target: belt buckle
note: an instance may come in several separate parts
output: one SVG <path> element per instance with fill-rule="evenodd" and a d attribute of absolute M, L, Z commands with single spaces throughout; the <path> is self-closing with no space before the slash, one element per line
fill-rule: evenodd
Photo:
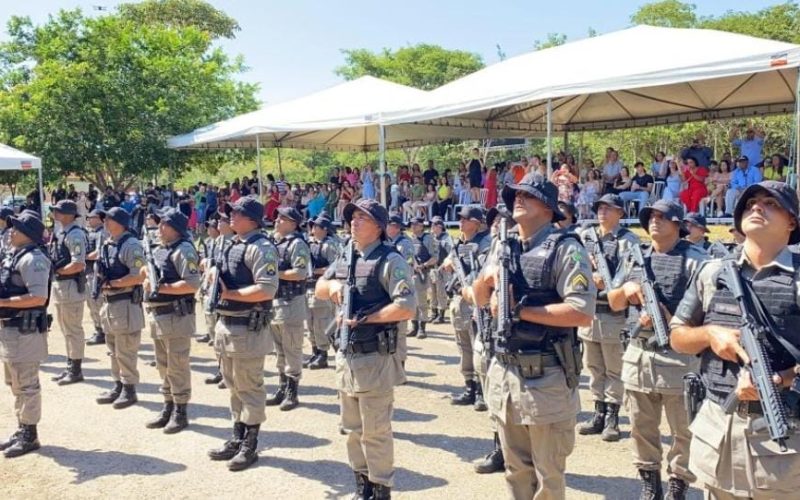
<path fill-rule="evenodd" d="M 737 404 L 736 411 L 737 415 L 742 418 L 745 419 L 754 414 L 751 410 L 750 401 L 741 401 Z"/>

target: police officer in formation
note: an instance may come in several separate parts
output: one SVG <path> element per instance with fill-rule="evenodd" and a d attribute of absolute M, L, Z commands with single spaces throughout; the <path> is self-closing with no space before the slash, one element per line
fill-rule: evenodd
<path fill-rule="evenodd" d="M 154 346 L 157 369 L 162 380 L 160 391 L 164 398 L 164 406 L 157 418 L 147 423 L 146 427 L 152 429 L 162 429 L 165 434 L 175 434 L 188 426 L 187 405 L 191 395 L 191 381 L 190 358 L 191 339 L 196 329 L 194 296 L 200 285 L 199 257 L 191 240 L 187 217 L 176 208 L 167 208 L 160 213 L 159 236 L 160 245 L 152 252 L 157 274 L 155 283 L 145 281 L 147 319 Z"/>
<path fill-rule="evenodd" d="M 317 299 L 314 292 L 317 281 L 334 262 L 338 256 L 340 251 L 338 240 L 335 235 L 335 228 L 329 218 L 324 214 L 309 222 L 312 237 L 310 244 L 310 255 L 313 271 L 307 282 L 309 316 L 307 321 L 309 341 L 312 347 L 312 356 L 303 364 L 312 370 L 327 368 L 330 345 L 326 332 L 334 317 L 333 303 L 329 300 Z"/>
<path fill-rule="evenodd" d="M 706 251 L 710 248 L 711 244 L 706 235 L 710 232 L 707 226 L 706 218 L 701 214 L 694 212 L 690 212 L 685 215 L 684 220 L 684 224 L 688 233 L 685 238 L 691 243 Z"/>
<path fill-rule="evenodd" d="M 219 234 L 215 239 L 213 245 L 210 250 L 210 254 L 218 265 L 221 265 L 226 250 L 235 234 L 231 228 L 229 216 L 221 213 L 217 223 Z M 206 384 L 217 384 L 219 389 L 225 389 L 226 387 L 220 368 L 221 364 L 220 356 L 215 348 L 218 365 L 218 372 L 204 380 Z M 216 313 L 213 314 L 205 312 L 206 322 L 211 324 L 206 328 L 210 337 L 208 341 L 211 346 L 215 345 L 216 328 L 217 320 Z M 211 257 L 204 259 L 205 282 L 207 288 L 210 284 L 209 281 L 211 273 L 212 264 Z M 208 310 L 207 304 L 204 304 L 204 311 Z"/>
<path fill-rule="evenodd" d="M 397 214 L 390 214 L 386 230 L 386 244 L 395 248 L 406 261 L 409 267 L 413 269 L 414 259 L 414 246 L 412 240 L 403 232 L 405 225 L 401 216 Z M 408 329 L 408 322 L 402 320 L 398 326 L 399 336 L 397 349 L 395 354 L 404 365 L 407 358 L 407 338 L 411 333 Z"/>
<path fill-rule="evenodd" d="M 435 265 L 437 257 L 434 239 L 431 234 L 425 231 L 425 220 L 421 217 L 413 217 L 410 224 L 413 237 L 412 241 L 414 250 L 413 278 L 417 300 L 417 310 L 409 336 L 417 336 L 421 339 L 426 338 L 426 324 L 428 317 L 428 297 L 430 286 L 430 269 Z"/>
<path fill-rule="evenodd" d="M 6 383 L 14 396 L 14 406 L 18 427 L 10 437 L 0 442 L 0 448 L 7 459 L 17 457 L 40 448 L 37 426 L 41 418 L 41 388 L 39 380 L 39 366 L 47 357 L 47 333 L 48 325 L 47 308 L 50 290 L 51 262 L 40 247 L 43 243 L 44 226 L 37 213 L 26 210 L 16 216 L 11 216 L 6 219 L 12 228 L 9 232 L 9 251 L 4 255 L 0 269 L 0 359 L 3 363 Z"/>
<path fill-rule="evenodd" d="M 85 230 L 77 224 L 77 205 L 73 200 L 65 199 L 58 202 L 53 208 L 53 215 L 56 222 L 60 227 L 51 243 L 49 251 L 54 271 L 54 281 L 52 289 L 52 298 L 55 305 L 56 317 L 66 342 L 67 366 L 64 371 L 52 378 L 59 385 L 66 385 L 83 381 L 82 364 L 85 347 L 85 335 L 82 323 L 86 294 L 84 273 L 87 250 L 87 239 Z"/>
<path fill-rule="evenodd" d="M 584 363 L 589 373 L 589 386 L 595 410 L 591 420 L 581 425 L 578 430 L 581 435 L 602 434 L 603 441 L 618 441 L 620 437 L 618 422 L 619 411 L 623 401 L 624 389 L 621 378 L 623 349 L 620 334 L 625 327 L 625 311 L 611 311 L 606 295 L 611 283 L 605 283 L 598 269 L 598 258 L 604 259 L 612 280 L 622 257 L 631 246 L 640 244 L 639 238 L 632 232 L 619 224 L 625 210 L 623 201 L 617 194 L 605 194 L 592 206 L 600 225 L 581 228 L 578 232 L 581 237 L 593 263 L 593 281 L 598 291 L 595 314 L 591 326 L 578 328 L 578 335 L 583 343 Z M 599 248 L 595 248 L 595 241 L 599 241 Z"/>
<path fill-rule="evenodd" d="M 130 221 L 129 214 L 121 207 L 114 207 L 106 212 L 104 223 L 109 237 L 100 249 L 99 268 L 102 278 L 102 292 L 103 302 L 100 313 L 111 363 L 111 373 L 115 387 L 96 398 L 97 404 L 111 404 L 116 409 L 127 408 L 137 402 L 136 386 L 139 382 L 138 359 L 137 355 L 141 340 L 141 331 L 145 325 L 142 304 L 143 297 L 142 284 L 144 276 L 140 271 L 145 262 L 143 244 L 128 230 Z"/>
<path fill-rule="evenodd" d="M 0 210 L 0 256 L 4 255 L 7 252 L 12 250 L 10 240 L 10 234 L 11 226 L 8 218 L 14 215 L 14 211 L 10 208 L 6 207 L 2 207 Z"/>
<path fill-rule="evenodd" d="M 86 259 L 86 290 L 87 304 L 94 327 L 94 331 L 93 336 L 86 341 L 86 345 L 98 345 L 105 344 L 105 334 L 103 330 L 100 312 L 103 299 L 102 295 L 93 296 L 93 286 L 95 282 L 95 272 L 100 252 L 99 250 L 103 242 L 108 236 L 103 223 L 105 213 L 98 210 L 94 210 L 87 215 L 88 235 L 88 245 Z"/>
<path fill-rule="evenodd" d="M 692 275 L 707 257 L 705 252 L 682 238 L 686 233 L 683 223 L 683 207 L 675 201 L 660 200 L 640 211 L 640 222 L 652 239 L 652 244 L 642 248 L 646 270 L 634 264 L 629 252 L 615 278 L 608 296 L 609 306 L 616 311 L 627 310 L 627 328 L 631 338 L 623 357 L 622 379 L 628 395 L 635 466 L 642 480 L 642 498 L 662 498 L 663 492 L 661 477 L 662 449 L 660 427 L 662 410 L 665 414 L 672 438 L 670 449 L 667 454 L 669 481 L 669 499 L 685 498 L 689 483 L 694 482 L 695 476 L 689 469 L 689 443 L 691 438 L 683 393 L 683 376 L 697 367 L 699 358 L 659 347 L 653 340 L 652 319 L 643 306 L 644 299 L 641 283 L 647 274 L 653 277 L 660 310 L 666 319 L 674 314 Z"/>
<path fill-rule="evenodd" d="M 278 253 L 261 230 L 264 207 L 256 198 L 248 196 L 239 199 L 230 206 L 231 228 L 236 234 L 223 252 L 220 279 L 220 299 L 215 311 L 219 316 L 215 331 L 215 350 L 220 357 L 223 378 L 231 394 L 230 401 L 233 424 L 233 436 L 220 447 L 209 451 L 208 455 L 213 460 L 227 460 L 229 470 L 235 471 L 244 470 L 258 460 L 257 448 L 260 425 L 265 421 L 265 402 L 266 393 L 263 374 L 265 357 L 273 348 L 269 327 L 273 299 L 278 289 Z"/>
<path fill-rule="evenodd" d="M 431 321 L 437 324 L 441 324 L 445 323 L 445 313 L 447 306 L 448 299 L 446 290 L 446 286 L 450 278 L 450 274 L 443 269 L 442 265 L 449 254 L 452 246 L 452 239 L 446 230 L 443 219 L 439 216 L 434 216 L 431 221 L 431 232 L 433 237 L 436 250 L 435 254 L 436 260 L 434 269 L 431 272 L 431 281 L 430 298 L 431 308 L 434 313 Z"/>
<path fill-rule="evenodd" d="M 270 325 L 277 354 L 276 368 L 279 374 L 279 388 L 266 399 L 266 406 L 278 406 L 283 411 L 290 411 L 298 406 L 298 388 L 303 366 L 302 349 L 304 334 L 304 320 L 308 315 L 306 296 L 307 279 L 309 279 L 310 249 L 299 229 L 304 217 L 294 207 L 280 207 L 275 224 L 275 233 L 279 262 L 279 287 L 274 299 L 273 316 Z"/>
<path fill-rule="evenodd" d="M 338 318 L 352 327 L 349 339 L 339 338 L 336 359 L 336 383 L 340 399 L 342 428 L 347 435 L 347 447 L 349 462 L 356 479 L 356 498 L 382 500 L 390 498 L 394 479 L 393 440 L 391 423 L 395 386 L 405 382 L 405 375 L 400 358 L 393 355 L 398 341 L 398 325 L 413 318 L 417 302 L 411 284 L 411 270 L 406 260 L 391 246 L 383 244 L 389 219 L 386 209 L 375 200 L 363 199 L 345 206 L 343 214 L 345 220 L 351 224 L 354 250 L 357 257 L 357 266 L 350 267 L 346 252 L 328 269 L 316 288 L 317 298 L 340 304 L 343 300 L 342 289 L 350 271 L 355 272 L 355 289 L 353 293 L 353 318 Z"/>
<path fill-rule="evenodd" d="M 700 357 L 700 374 L 705 387 L 705 398 L 691 426 L 692 436 L 689 466 L 706 492 L 707 498 L 728 500 L 739 499 L 797 499 L 800 483 L 800 445 L 798 396 L 789 387 L 796 378 L 796 371 L 800 358 L 800 293 L 800 256 L 787 248 L 800 242 L 800 224 L 797 195 L 792 187 L 776 181 L 764 181 L 747 188 L 738 199 L 734 211 L 735 228 L 745 236 L 744 243 L 725 259 L 705 262 L 692 279 L 671 321 L 671 344 L 677 351 Z M 746 292 L 753 305 L 757 303 L 772 323 L 760 341 L 772 370 L 772 381 L 780 391 L 790 426 L 784 450 L 773 440 L 763 424 L 764 415 L 751 372 L 741 368 L 750 361 L 740 342 L 743 313 L 722 273 L 723 265 L 730 265 L 750 291 Z M 729 414 L 721 406 L 735 392 L 739 402 Z"/>
<path fill-rule="evenodd" d="M 473 312 L 469 302 L 462 297 L 460 289 L 457 287 L 450 303 L 450 313 L 451 323 L 455 331 L 455 339 L 460 355 L 460 369 L 465 381 L 465 390 L 462 394 L 453 396 L 450 402 L 455 405 L 468 405 L 483 404 L 483 390 L 476 376 L 473 353 L 473 342 L 475 338 L 475 329 L 472 323 Z M 468 206 L 463 208 L 459 214 L 459 221 L 461 234 L 459 240 L 455 242 L 455 250 L 467 277 L 473 272 L 473 267 L 478 267 L 478 257 L 488 252 L 491 242 L 489 231 L 482 228 L 484 221 L 484 213 L 481 208 Z M 448 272 L 454 272 L 454 265 L 449 256 L 442 265 Z"/>
<path fill-rule="evenodd" d="M 557 206 L 558 192 L 556 186 L 528 174 L 519 183 L 507 186 L 501 191 L 506 207 L 512 207 L 519 237 L 511 239 L 511 263 L 509 273 L 512 295 L 510 303 L 511 326 L 509 332 L 495 332 L 492 341 L 495 354 L 487 373 L 489 409 L 497 420 L 500 441 L 504 452 L 507 486 L 514 499 L 565 498 L 565 478 L 566 458 L 574 448 L 576 417 L 579 409 L 578 386 L 580 370 L 580 351 L 575 332 L 576 326 L 590 326 L 594 314 L 596 291 L 592 279 L 588 254 L 573 232 L 556 229 L 552 224 L 565 218 Z M 501 265 L 498 253 L 493 253 L 471 290 L 479 307 L 491 303 L 496 317 L 498 272 Z"/>
<path fill-rule="evenodd" d="M 201 241 L 200 249 L 202 253 L 202 257 L 200 263 L 200 269 L 203 273 L 203 285 L 200 289 L 199 298 L 204 310 L 206 329 L 206 333 L 194 340 L 199 343 L 203 343 L 213 345 L 215 320 L 215 315 L 206 312 L 206 303 L 209 298 L 207 285 L 208 281 L 207 275 L 213 266 L 214 260 L 217 256 L 217 246 L 220 233 L 218 228 L 219 224 L 218 220 L 213 219 L 205 222 L 207 237 Z M 211 383 L 218 383 L 218 380 Z"/>

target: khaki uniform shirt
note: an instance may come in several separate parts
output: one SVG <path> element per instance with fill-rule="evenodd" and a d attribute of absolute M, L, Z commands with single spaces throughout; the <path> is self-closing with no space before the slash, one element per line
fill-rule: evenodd
<path fill-rule="evenodd" d="M 103 309 L 107 317 L 111 331 L 106 333 L 131 333 L 141 331 L 145 326 L 143 309 L 141 304 L 134 304 L 129 300 L 120 300 L 115 302 L 108 302 Z M 137 276 L 145 262 L 144 252 L 141 241 L 133 236 L 128 238 L 118 251 L 120 261 L 129 269 L 128 276 Z M 103 294 L 112 295 L 132 292 L 133 286 L 119 289 L 104 290 Z M 122 238 L 110 236 L 109 240 L 117 241 Z"/>
<path fill-rule="evenodd" d="M 290 323 L 300 323 L 308 316 L 307 307 L 306 294 L 302 293 L 288 300 L 284 298 L 279 299 L 275 299 L 273 306 L 274 313 L 273 322 L 277 324 Z M 290 270 L 292 270 L 301 277 L 301 283 L 305 284 L 306 279 L 309 277 L 310 263 L 310 251 L 309 247 L 301 237 L 299 235 L 287 246 L 285 259 L 290 263 Z M 277 243 L 282 242 L 285 238 L 278 237 Z"/>
<path fill-rule="evenodd" d="M 329 262 L 329 267 L 334 265 L 341 251 L 341 246 L 337 237 L 330 237 L 325 239 L 321 246 L 320 252 L 320 256 Z M 309 308 L 331 308 L 333 303 L 329 300 L 322 300 L 316 299 L 313 289 L 309 289 L 310 293 L 308 295 L 308 304 Z M 318 281 L 316 275 L 314 281 Z"/>
<path fill-rule="evenodd" d="M 154 323 L 153 336 L 157 338 L 191 336 L 195 331 L 195 317 L 194 313 L 182 316 L 173 313 L 156 315 L 148 311 L 149 319 Z M 170 258 L 181 280 L 196 288 L 200 286 L 201 278 L 199 268 L 199 257 L 192 243 L 183 240 L 171 253 Z"/>
<path fill-rule="evenodd" d="M 73 221 L 62 229 L 61 234 L 66 234 L 64 243 L 70 254 L 70 260 L 69 264 L 76 263 L 86 263 L 87 245 L 87 240 L 86 233 L 82 230 L 77 222 Z M 78 281 L 73 279 L 67 280 L 53 280 L 52 295 L 53 302 L 58 304 L 78 302 L 82 301 L 86 299 L 86 289 L 82 294 L 78 290 Z M 72 228 L 80 228 L 76 230 L 72 230 Z"/>

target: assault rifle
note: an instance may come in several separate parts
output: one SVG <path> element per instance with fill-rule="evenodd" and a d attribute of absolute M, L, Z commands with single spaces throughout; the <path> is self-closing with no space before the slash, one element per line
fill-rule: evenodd
<path fill-rule="evenodd" d="M 93 300 L 97 300 L 101 293 L 102 288 L 106 281 L 106 270 L 104 265 L 102 262 L 102 254 L 105 242 L 105 234 L 101 230 L 99 241 L 97 247 L 97 252 L 98 256 L 94 263 L 94 273 L 92 277 L 91 292 L 91 296 Z"/>
<path fill-rule="evenodd" d="M 655 280 L 650 270 L 645 262 L 640 245 L 636 244 L 631 246 L 631 255 L 635 264 L 642 269 L 641 286 L 644 302 L 643 306 L 646 312 L 651 317 L 654 333 L 654 339 L 659 348 L 666 349 L 669 345 L 668 324 L 665 318 L 658 299 L 655 288 Z M 630 338 L 637 338 L 642 327 L 641 323 L 637 322 L 635 327 L 630 331 Z"/>
<path fill-rule="evenodd" d="M 707 250 L 709 255 L 715 258 L 723 258 L 731 254 L 727 247 L 719 241 L 716 241 L 711 244 Z"/>
<path fill-rule="evenodd" d="M 772 377 L 774 372 L 765 349 L 767 338 L 773 325 L 763 323 L 770 321 L 767 314 L 759 314 L 752 299 L 755 295 L 751 288 L 746 291 L 734 261 L 734 259 L 725 260 L 718 281 L 732 293 L 739 306 L 742 315 L 740 331 L 740 341 L 750 360 L 746 368 L 750 371 L 752 381 L 757 390 L 765 422 L 771 439 L 779 445 L 782 451 L 787 451 L 786 440 L 792 432 L 786 406 L 779 389 L 773 381 Z M 734 390 L 723 403 L 723 408 L 728 414 L 733 413 L 739 401 Z M 757 315 L 762 317 L 764 321 L 756 319 Z"/>
<path fill-rule="evenodd" d="M 143 241 L 144 253 L 146 264 L 145 269 L 147 278 L 150 285 L 150 290 L 148 300 L 149 300 L 157 296 L 157 290 L 161 279 L 160 274 L 156 265 L 150 242 L 149 237 L 145 234 Z"/>
<path fill-rule="evenodd" d="M 610 290 L 613 279 L 610 269 L 604 255 L 600 241 L 600 239 L 595 226 L 589 226 L 584 233 L 587 240 L 593 243 L 591 246 L 595 264 L 595 268 L 600 275 L 604 286 L 603 290 L 599 291 L 598 295 L 600 298 L 604 298 Z"/>
<path fill-rule="evenodd" d="M 220 242 L 221 248 L 219 252 L 216 251 L 216 247 L 208 259 L 209 264 L 207 282 L 211 284 L 206 290 L 206 295 L 204 307 L 205 314 L 213 315 L 218 304 L 221 292 L 221 263 L 217 256 L 222 254 L 225 242 L 224 237 L 220 236 Z"/>
<path fill-rule="evenodd" d="M 485 311 L 482 307 L 475 305 L 475 313 L 476 317 L 475 320 L 478 337 L 484 342 L 489 341 L 489 334 Z M 471 271 L 467 278 L 467 283 L 473 283 L 478 274 L 478 264 L 474 253 L 469 252 L 469 260 Z"/>
<path fill-rule="evenodd" d="M 351 328 L 347 320 L 353 319 L 353 301 L 356 288 L 355 284 L 356 280 L 355 276 L 356 272 L 357 257 L 354 245 L 354 241 L 351 239 L 345 251 L 345 258 L 348 264 L 347 268 L 348 272 L 346 281 L 342 289 L 342 299 L 340 311 L 343 320 L 339 326 L 339 347 L 340 351 L 346 352 L 350 346 L 351 340 Z"/>
<path fill-rule="evenodd" d="M 509 270 L 511 263 L 511 250 L 507 232 L 507 218 L 501 217 L 499 225 L 499 258 L 498 281 L 495 285 L 497 296 L 498 307 L 496 328 L 495 332 L 496 336 L 506 338 L 510 335 L 512 323 L 511 312 L 511 298 L 509 284 Z"/>
<path fill-rule="evenodd" d="M 454 244 L 452 244 L 450 250 L 449 256 L 453 266 L 454 271 L 454 275 L 446 285 L 445 288 L 446 293 L 451 296 L 455 294 L 457 286 L 462 288 L 462 289 L 469 285 L 468 279 L 462 263 L 459 257 Z"/>

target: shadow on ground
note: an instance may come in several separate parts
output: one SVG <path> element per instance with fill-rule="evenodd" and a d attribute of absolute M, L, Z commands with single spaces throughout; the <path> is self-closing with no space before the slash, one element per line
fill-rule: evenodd
<path fill-rule="evenodd" d="M 83 450 L 68 449 L 56 446 L 43 446 L 38 453 L 53 460 L 62 467 L 68 468 L 75 476 L 72 483 L 78 484 L 106 476 L 151 475 L 163 475 L 175 473 L 186 470 L 186 466 L 150 456 L 113 451 Z"/>
<path fill-rule="evenodd" d="M 605 499 L 622 500 L 637 500 L 640 496 L 641 488 L 641 484 L 639 480 L 631 477 L 609 476 L 595 476 L 576 474 L 567 472 L 566 482 L 568 487 L 576 490 L 598 495 Z M 691 488 L 686 498 L 690 500 L 699 500 L 703 498 L 702 492 L 695 488 Z M 664 487 L 667 488 L 666 478 L 663 478 Z"/>
<path fill-rule="evenodd" d="M 459 437 L 440 434 L 414 434 L 402 432 L 394 432 L 394 438 L 408 441 L 416 445 L 434 449 L 439 449 L 454 454 L 466 462 L 471 462 L 484 456 L 492 450 L 493 442 L 487 433 L 487 438 L 483 439 L 471 437 Z"/>

